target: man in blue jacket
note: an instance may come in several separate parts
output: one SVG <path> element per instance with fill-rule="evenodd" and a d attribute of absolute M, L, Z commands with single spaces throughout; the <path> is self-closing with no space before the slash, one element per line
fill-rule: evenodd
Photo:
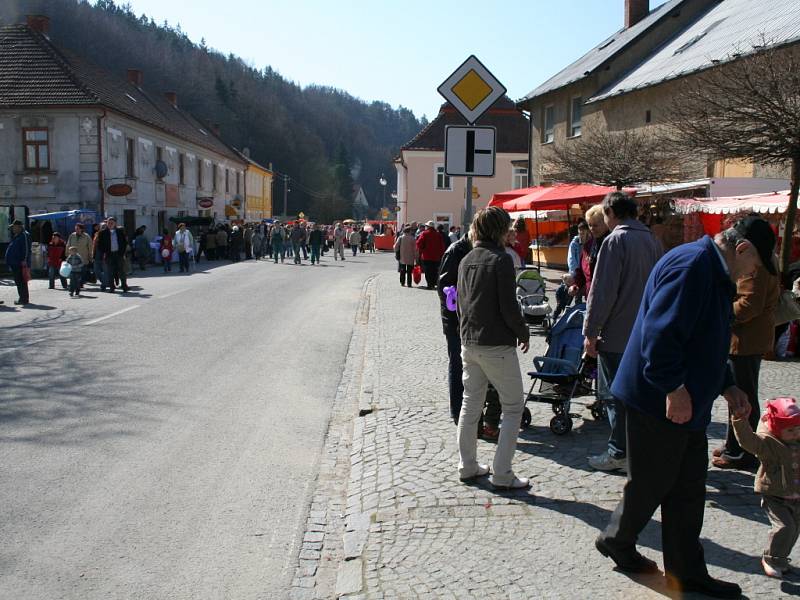
<path fill-rule="evenodd" d="M 709 237 L 673 249 L 656 264 L 648 280 L 637 317 L 611 390 L 627 407 L 628 475 L 622 498 L 604 532 L 595 540 L 598 551 L 614 560 L 620 570 L 631 572 L 657 572 L 656 564 L 636 551 L 637 537 L 660 505 L 661 509 L 664 566 L 668 587 L 686 592 L 699 592 L 713 597 L 738 598 L 741 594 L 740 586 L 710 578 L 699 539 L 703 523 L 708 455 L 706 431 L 714 401 L 721 393 L 728 402 L 731 414 L 742 417 L 750 410 L 746 394 L 733 385 L 733 379 L 726 362 L 731 338 L 732 304 L 736 289 L 734 281 L 753 273 L 760 264 L 773 273 L 774 232 L 765 220 L 749 216 L 713 239 Z"/>
<path fill-rule="evenodd" d="M 11 270 L 17 288 L 19 299 L 13 304 L 25 306 L 29 304 L 29 297 L 28 284 L 23 273 L 23 265 L 30 268 L 31 260 L 31 255 L 30 251 L 31 245 L 30 237 L 25 230 L 21 221 L 16 220 L 12 223 L 11 230 L 12 238 L 6 250 L 5 257 L 6 264 Z"/>

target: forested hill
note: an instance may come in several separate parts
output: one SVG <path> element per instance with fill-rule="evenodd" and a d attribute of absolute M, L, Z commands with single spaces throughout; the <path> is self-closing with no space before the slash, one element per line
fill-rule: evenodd
<path fill-rule="evenodd" d="M 340 90 L 321 86 L 301 87 L 278 74 L 279 65 L 251 66 L 233 54 L 227 56 L 187 37 L 177 24 L 158 24 L 149 17 L 135 15 L 128 5 L 115 4 L 114 0 L 100 0 L 94 4 L 76 0 L 3 0 L 0 4 L 0 25 L 23 22 L 25 14 L 43 14 L 51 17 L 50 38 L 58 45 L 71 50 L 123 77 L 127 68 L 140 68 L 144 73 L 145 88 L 155 92 L 176 91 L 180 105 L 206 124 L 220 124 L 223 140 L 240 149 L 249 148 L 253 159 L 290 175 L 289 212 L 298 212 L 338 205 L 338 213 L 349 210 L 349 198 L 343 198 L 353 187 L 348 175 L 351 166 L 357 182 L 362 185 L 373 208 L 381 205 L 381 192 L 378 180 L 382 172 L 388 178 L 387 194 L 396 188 L 392 157 L 397 155 L 400 146 L 414 136 L 424 124 L 407 108 L 394 109 L 384 102 L 367 103 Z M 276 209 L 280 210 L 283 191 L 281 182 L 275 182 Z M 333 200 L 318 201 L 310 191 L 334 196 Z"/>

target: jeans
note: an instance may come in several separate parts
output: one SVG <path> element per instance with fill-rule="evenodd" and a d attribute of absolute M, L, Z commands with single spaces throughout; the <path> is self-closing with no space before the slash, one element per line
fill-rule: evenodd
<path fill-rule="evenodd" d="M 605 403 L 611 429 L 608 445 L 608 454 L 614 458 L 619 459 L 625 458 L 627 446 L 626 437 L 626 409 L 624 403 L 612 395 L 610 389 L 617 372 L 622 357 L 621 353 L 604 352 L 600 351 L 598 355 L 598 398 Z"/>
<path fill-rule="evenodd" d="M 301 262 L 300 254 L 301 248 L 301 244 L 298 242 L 292 242 L 292 250 L 294 258 L 294 264 L 300 264 Z"/>
<path fill-rule="evenodd" d="M 351 244 L 352 255 L 355 256 L 357 255 L 358 249 L 358 244 Z"/>
<path fill-rule="evenodd" d="M 19 302 L 25 304 L 29 303 L 29 299 L 28 282 L 24 278 L 22 272 L 22 265 L 18 266 L 10 266 L 16 286 L 19 298 Z"/>
<path fill-rule="evenodd" d="M 82 271 L 72 271 L 69 278 L 69 288 L 70 294 L 79 293 L 81 288 L 81 283 L 82 279 L 81 275 Z"/>
<path fill-rule="evenodd" d="M 318 245 L 313 245 L 313 243 L 310 247 L 311 253 L 311 263 L 314 264 L 315 260 L 318 264 L 320 261 L 320 246 Z"/>
<path fill-rule="evenodd" d="M 728 362 L 731 369 L 736 386 L 747 394 L 751 409 L 748 419 L 754 432 L 758 426 L 761 414 L 758 396 L 758 386 L 761 361 L 761 355 L 745 356 L 731 355 Z M 735 436 L 729 414 L 728 421 L 728 428 L 724 448 L 724 456 L 733 459 L 745 458 L 755 463 L 755 457 L 743 450 Z"/>
<path fill-rule="evenodd" d="M 277 265 L 279 257 L 282 263 L 284 258 L 284 253 L 283 242 L 280 240 L 273 240 L 272 245 L 273 255 L 274 257 L 274 261 Z"/>
<path fill-rule="evenodd" d="M 448 358 L 448 380 L 450 411 L 450 416 L 457 425 L 460 413 L 463 399 L 464 387 L 462 379 L 463 375 L 461 352 L 461 339 L 458 331 L 445 333 L 447 346 Z"/>
<path fill-rule="evenodd" d="M 60 271 L 60 267 L 49 265 L 48 264 L 49 283 L 49 287 L 54 289 L 55 277 L 58 276 L 64 289 L 67 289 L 68 285 L 67 283 L 67 279 L 61 276 L 59 272 Z"/>
<path fill-rule="evenodd" d="M 190 268 L 189 260 L 189 256 L 188 252 L 178 252 L 179 263 L 180 267 L 180 272 L 189 272 Z"/>
<path fill-rule="evenodd" d="M 105 289 L 107 283 L 105 279 L 106 274 L 107 270 L 105 267 L 105 261 L 103 256 L 98 254 L 93 259 L 93 267 L 95 275 L 97 282 L 97 284 L 101 286 L 101 289 Z"/>
<path fill-rule="evenodd" d="M 400 279 L 401 285 L 407 284 L 408 288 L 412 286 L 412 275 L 413 265 L 407 265 L 401 263 L 399 266 Z"/>
<path fill-rule="evenodd" d="M 462 352 L 464 394 L 458 426 L 459 462 L 459 474 L 461 478 L 473 476 L 477 471 L 477 428 L 484 407 L 489 380 L 499 393 L 503 416 L 493 464 L 492 483 L 503 486 L 511 484 L 515 477 L 511 466 L 524 407 L 523 385 L 515 346 L 491 346 L 463 345 Z"/>
<path fill-rule="evenodd" d="M 634 549 L 639 535 L 648 523 L 657 508 L 661 506 L 661 524 L 664 571 L 683 581 L 708 577 L 703 549 L 699 540 L 704 517 L 708 460 L 706 430 L 688 430 L 662 418 L 653 417 L 630 407 L 627 418 L 628 478 L 623 490 L 623 497 L 611 517 L 609 524 L 601 536 L 606 543 L 621 554 L 629 553 Z"/>

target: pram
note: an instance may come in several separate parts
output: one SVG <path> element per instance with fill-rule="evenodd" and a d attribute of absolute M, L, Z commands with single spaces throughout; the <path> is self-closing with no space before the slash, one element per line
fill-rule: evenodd
<path fill-rule="evenodd" d="M 520 272 L 516 280 L 516 293 L 519 305 L 525 319 L 529 326 L 542 326 L 546 332 L 550 327 L 550 316 L 552 312 L 546 293 L 545 281 L 539 271 L 534 269 L 528 269 Z"/>
<path fill-rule="evenodd" d="M 596 371 L 596 363 L 591 359 L 583 359 L 583 339 L 582 329 L 586 305 L 581 303 L 567 309 L 563 316 L 550 329 L 547 339 L 548 347 L 545 356 L 534 357 L 534 370 L 527 373 L 532 379 L 531 387 L 526 397 L 526 401 L 549 403 L 555 415 L 550 422 L 550 428 L 556 435 L 566 435 L 573 427 L 573 418 L 581 418 L 580 414 L 570 414 L 572 398 L 584 396 L 594 396 L 592 380 Z M 595 420 L 601 420 L 603 416 L 602 404 L 594 403 L 589 407 Z M 531 423 L 527 412 L 523 417 L 523 426 L 527 427 Z"/>

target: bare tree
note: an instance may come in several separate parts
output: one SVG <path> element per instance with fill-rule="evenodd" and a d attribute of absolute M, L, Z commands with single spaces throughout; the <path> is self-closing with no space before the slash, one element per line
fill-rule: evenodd
<path fill-rule="evenodd" d="M 656 127 L 643 130 L 628 130 L 616 132 L 595 128 L 585 128 L 580 139 L 573 139 L 553 146 L 545 161 L 553 177 L 561 181 L 572 183 L 592 183 L 621 188 L 641 184 L 667 183 L 683 180 L 686 175 L 681 158 L 673 153 L 665 152 L 661 136 Z"/>
<path fill-rule="evenodd" d="M 706 153 L 710 159 L 749 159 L 764 165 L 791 166 L 791 189 L 781 259 L 782 272 L 788 272 L 800 180 L 800 47 L 760 49 L 772 45 L 763 39 L 748 55 L 732 54 L 731 61 L 709 70 L 687 81 L 675 96 L 675 102 L 668 115 L 673 128 L 671 136 L 673 145 L 685 151 Z"/>

